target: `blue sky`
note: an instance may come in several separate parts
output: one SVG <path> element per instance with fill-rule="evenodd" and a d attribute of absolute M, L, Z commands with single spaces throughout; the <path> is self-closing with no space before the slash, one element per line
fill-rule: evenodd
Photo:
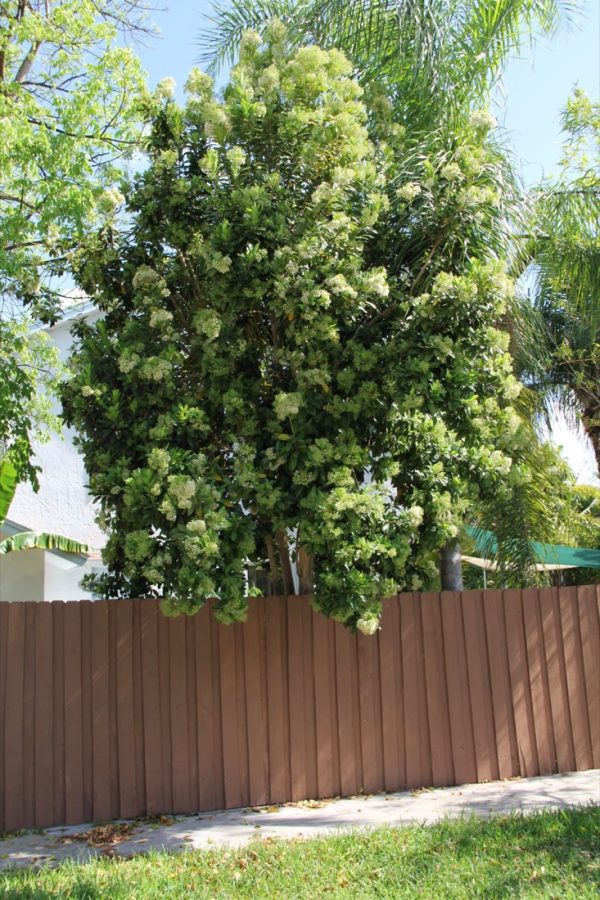
<path fill-rule="evenodd" d="M 584 0 L 582 15 L 576 28 L 560 31 L 554 38 L 537 41 L 533 49 L 524 46 L 520 59 L 511 60 L 497 95 L 494 112 L 501 125 L 508 131 L 517 156 L 520 160 L 525 181 L 530 185 L 556 170 L 561 152 L 560 114 L 573 87 L 577 84 L 594 97 L 600 97 L 600 0 Z M 203 14 L 210 10 L 210 0 L 178 0 L 168 9 L 153 16 L 161 31 L 161 38 L 151 42 L 140 52 L 152 86 L 165 76 L 174 77 L 180 91 L 191 67 L 197 64 L 198 55 L 197 36 L 203 22 Z M 562 445 L 564 454 L 581 482 L 596 481 L 596 468 L 591 448 L 559 418 L 552 429 L 553 440 Z"/>
<path fill-rule="evenodd" d="M 600 0 L 583 0 L 583 11 L 578 28 L 560 31 L 554 38 L 537 41 L 532 53 L 527 45 L 519 58 L 510 63 L 497 98 L 496 115 L 502 125 L 511 133 L 516 152 L 522 161 L 524 174 L 528 183 L 533 183 L 556 167 L 560 154 L 560 111 L 576 83 L 592 95 L 600 96 Z M 198 53 L 197 34 L 202 26 L 203 16 L 211 7 L 209 0 L 171 2 L 171 7 L 152 16 L 162 32 L 160 39 L 151 42 L 140 53 L 152 85 L 165 76 L 173 77 L 181 89 L 191 67 L 197 64 Z"/>

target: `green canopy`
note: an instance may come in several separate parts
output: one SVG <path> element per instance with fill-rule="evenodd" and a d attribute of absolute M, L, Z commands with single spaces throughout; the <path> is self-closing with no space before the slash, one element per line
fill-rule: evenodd
<path fill-rule="evenodd" d="M 532 542 L 531 546 L 539 566 L 546 568 L 600 568 L 600 551 L 587 548 L 579 548 L 536 542 Z M 477 551 L 484 559 L 494 558 L 497 554 L 498 546 L 497 541 L 493 533 L 482 529 L 468 526 L 465 530 L 475 543 Z"/>

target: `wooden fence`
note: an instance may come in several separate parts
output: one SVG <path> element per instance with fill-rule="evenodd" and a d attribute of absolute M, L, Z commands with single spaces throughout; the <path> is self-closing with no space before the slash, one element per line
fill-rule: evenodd
<path fill-rule="evenodd" d="M 386 600 L 381 631 L 373 638 L 354 635 L 312 611 L 307 598 L 252 600 L 246 624 L 222 627 L 204 610 L 192 618 L 164 619 L 154 601 L 39 603 L 0 603 L 0 830 L 155 814 L 239 807 L 311 798 L 477 781 L 600 767 L 600 626 L 597 587 L 403 595 Z"/>

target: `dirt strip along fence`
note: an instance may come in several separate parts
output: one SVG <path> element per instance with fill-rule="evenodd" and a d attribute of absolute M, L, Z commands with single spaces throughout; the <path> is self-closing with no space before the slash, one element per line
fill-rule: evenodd
<path fill-rule="evenodd" d="M 385 600 L 382 628 L 375 637 L 356 636 L 311 610 L 308 597 L 252 599 L 246 624 L 218 625 L 206 607 L 193 617 L 164 618 L 156 601 L 0 603 L 0 830 L 267 804 L 579 770 L 600 766 L 600 625 L 598 588 L 593 587 L 402 595 Z"/>

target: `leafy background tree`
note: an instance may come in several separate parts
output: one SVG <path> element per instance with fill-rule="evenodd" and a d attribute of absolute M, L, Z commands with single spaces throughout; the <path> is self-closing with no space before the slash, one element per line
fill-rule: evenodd
<path fill-rule="evenodd" d="M 37 485 L 36 465 L 32 462 L 33 444 L 58 423 L 50 410 L 59 370 L 57 357 L 36 324 L 40 321 L 54 321 L 60 314 L 70 263 L 85 232 L 111 214 L 121 201 L 116 185 L 121 177 L 120 165 L 134 150 L 140 131 L 140 100 L 146 91 L 139 61 L 123 39 L 148 33 L 142 1 L 134 0 L 7 0 L 0 5 L 0 311 L 0 460 L 8 454 L 20 480 Z"/>
<path fill-rule="evenodd" d="M 570 99 L 563 116 L 565 140 L 561 169 L 557 178 L 544 184 L 533 192 L 532 205 L 528 222 L 525 261 L 530 289 L 517 310 L 515 333 L 515 354 L 520 373 L 537 401 L 537 409 L 548 415 L 556 403 L 576 422 L 580 422 L 591 442 L 600 472 L 600 347 L 597 339 L 600 317 L 600 172 L 597 164 L 600 147 L 600 104 L 577 90 Z"/>
<path fill-rule="evenodd" d="M 160 84 L 147 147 L 151 163 L 127 195 L 132 228 L 121 233 L 100 232 L 80 257 L 79 282 L 106 315 L 94 326 L 82 325 L 64 400 L 68 421 L 75 425 L 109 538 L 105 556 L 110 572 L 99 587 L 107 596 L 160 594 L 166 611 L 191 612 L 215 595 L 219 617 L 230 620 L 244 616 L 246 567 L 268 558 L 275 587 L 293 593 L 291 559 L 297 563 L 301 590 L 314 589 L 317 609 L 370 633 L 377 627 L 382 594 L 397 587 L 417 589 L 436 576 L 435 550 L 457 533 L 466 512 L 484 496 L 509 491 L 528 474 L 512 462 L 522 438 L 520 422 L 511 405 L 519 390 L 511 371 L 507 337 L 497 327 L 513 289 L 500 260 L 478 237 L 503 211 L 494 187 L 498 156 L 488 137 L 492 123 L 486 112 L 475 112 L 452 137 L 445 155 L 416 159 L 385 95 L 371 96 L 368 112 L 349 64 L 340 51 L 309 47 L 288 51 L 282 24 L 267 25 L 267 39 L 248 31 L 222 103 L 215 100 L 209 78 L 194 70 L 189 78 L 190 100 L 182 111 L 170 98 L 171 83 Z M 391 256 L 387 236 L 424 229 L 435 213 L 449 218 L 446 240 L 457 254 Z"/>

